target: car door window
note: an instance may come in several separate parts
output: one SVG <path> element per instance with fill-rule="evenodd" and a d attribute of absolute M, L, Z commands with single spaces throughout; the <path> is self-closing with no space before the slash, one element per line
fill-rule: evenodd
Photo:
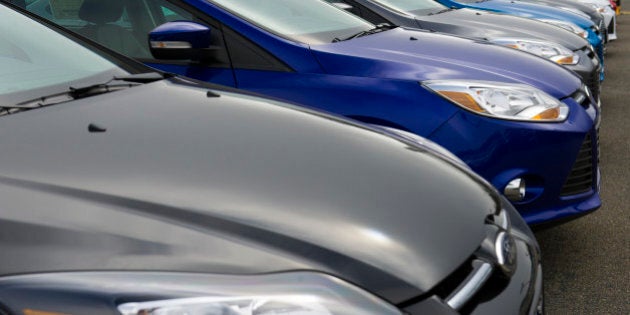
<path fill-rule="evenodd" d="M 187 19 L 188 18 L 184 16 L 166 7 L 162 6 L 160 8 L 162 12 L 163 18 L 164 16 L 165 21 L 170 22 L 179 20 L 183 20 Z M 191 18 L 189 17 L 188 17 L 189 20 Z"/>
<path fill-rule="evenodd" d="M 192 20 L 193 15 L 163 0 L 137 0 L 133 1 L 123 0 L 32 0 L 27 2 L 26 9 L 57 24 L 86 37 L 104 46 L 127 56 L 143 59 L 152 59 L 148 45 L 147 35 L 154 28 L 166 22 L 178 20 Z"/>
<path fill-rule="evenodd" d="M 163 0 L 26 0 L 26 9 L 67 29 L 73 31 L 117 52 L 157 67 L 161 64 L 169 64 L 181 66 L 192 64 L 196 67 L 231 68 L 233 63 L 237 68 L 284 71 L 291 71 L 288 67 L 273 56 L 245 38 L 227 28 L 211 17 L 179 2 Z M 148 44 L 148 34 L 159 25 L 178 20 L 192 21 L 210 26 L 213 45 L 224 48 L 218 50 L 213 58 L 202 63 L 189 61 L 157 60 L 152 57 Z M 171 68 L 164 68 L 165 71 L 176 71 Z"/>
<path fill-rule="evenodd" d="M 35 0 L 26 2 L 26 9 L 59 25 L 76 32 L 122 54 L 145 55 L 149 53 L 140 40 L 132 34 L 132 25 L 122 0 L 111 1 L 89 0 Z"/>

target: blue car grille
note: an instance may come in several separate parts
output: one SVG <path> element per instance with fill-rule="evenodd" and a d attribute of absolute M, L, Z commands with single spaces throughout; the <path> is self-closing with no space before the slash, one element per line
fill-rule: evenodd
<path fill-rule="evenodd" d="M 588 192 L 592 189 L 594 181 L 595 167 L 594 158 L 596 158 L 597 144 L 593 142 L 593 138 L 591 134 L 588 134 L 585 139 L 580 149 L 572 169 L 562 189 L 561 194 L 563 196 L 575 195 L 578 194 Z M 597 136 L 594 141 L 597 142 Z"/>

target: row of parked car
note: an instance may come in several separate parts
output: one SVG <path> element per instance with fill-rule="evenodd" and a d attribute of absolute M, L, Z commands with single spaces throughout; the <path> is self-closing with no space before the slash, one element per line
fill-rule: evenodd
<path fill-rule="evenodd" d="M 601 204 L 598 135 L 606 42 L 617 39 L 614 3 L 607 0 L 437 0 L 0 0 L 0 114 L 5 132 L 0 142 L 0 195 L 5 202 L 0 219 L 0 314 L 50 315 L 59 314 L 349 315 L 354 314 L 543 314 L 541 251 L 528 225 L 557 224 L 595 211 Z"/>

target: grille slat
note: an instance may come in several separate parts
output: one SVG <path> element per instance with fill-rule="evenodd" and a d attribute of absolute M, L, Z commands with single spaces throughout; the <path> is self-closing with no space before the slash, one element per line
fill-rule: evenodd
<path fill-rule="evenodd" d="M 584 84 L 587 85 L 592 94 L 595 101 L 597 101 L 599 96 L 600 84 L 600 76 L 599 71 L 593 71 L 593 72 L 590 77 L 586 80 L 585 80 Z"/>
<path fill-rule="evenodd" d="M 591 159 L 592 158 L 591 155 L 593 154 L 590 150 L 585 154 L 586 156 L 579 157 L 574 161 L 577 163 L 586 162 L 586 161 Z M 587 154 L 589 155 L 586 155 Z"/>
<path fill-rule="evenodd" d="M 592 50 L 585 46 L 582 50 L 593 62 L 593 63 L 598 65 L 597 69 L 592 72 L 584 77 L 582 77 L 584 84 L 588 87 L 592 94 L 596 102 L 598 100 L 600 87 L 600 62 L 596 59 L 598 58 Z"/>
<path fill-rule="evenodd" d="M 576 167 L 575 166 L 573 170 L 577 173 L 579 171 L 583 172 L 584 173 L 590 173 L 591 166 L 589 165 L 583 165 L 585 166 Z"/>
<path fill-rule="evenodd" d="M 579 187 L 583 185 L 589 184 L 590 185 L 592 181 L 591 177 L 581 181 L 577 181 L 570 185 L 565 185 L 565 188 L 575 188 Z"/>
<path fill-rule="evenodd" d="M 573 167 L 562 188 L 561 195 L 564 196 L 573 195 L 590 191 L 593 185 L 594 178 L 593 151 L 592 134 L 588 134 L 583 142 Z"/>

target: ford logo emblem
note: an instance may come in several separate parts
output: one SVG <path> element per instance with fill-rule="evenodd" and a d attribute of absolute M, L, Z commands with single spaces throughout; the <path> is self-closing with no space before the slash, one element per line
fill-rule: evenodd
<path fill-rule="evenodd" d="M 495 243 L 495 249 L 498 267 L 508 276 L 513 273 L 516 262 L 516 246 L 515 242 L 513 238 L 509 233 L 505 232 L 500 232 L 497 236 Z"/>

